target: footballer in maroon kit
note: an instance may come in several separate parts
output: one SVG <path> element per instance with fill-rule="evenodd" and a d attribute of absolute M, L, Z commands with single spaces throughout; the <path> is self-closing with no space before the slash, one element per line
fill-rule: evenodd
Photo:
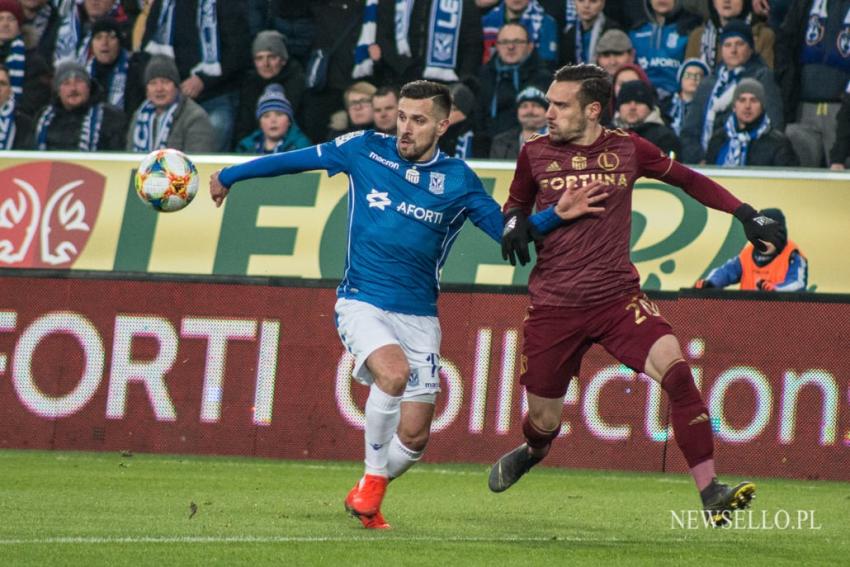
<path fill-rule="evenodd" d="M 635 181 L 645 175 L 679 187 L 706 206 L 733 214 L 743 223 L 748 239 L 763 250 L 777 240 L 781 228 L 708 178 L 672 160 L 651 143 L 634 134 L 603 128 L 598 122 L 613 88 L 606 72 L 595 65 L 577 65 L 558 69 L 547 93 L 549 133 L 528 141 L 521 150 L 507 203 L 503 252 L 511 261 L 528 259 L 527 245 L 531 229 L 526 219 L 534 206 L 540 211 L 558 202 L 561 210 L 573 193 L 586 213 L 547 235 L 537 246 L 537 262 L 528 281 L 531 302 L 525 322 L 520 382 L 527 388 L 529 411 L 523 422 L 524 444 L 500 458 L 491 471 L 488 486 L 496 493 L 507 489 L 546 455 L 560 428 L 563 399 L 571 379 L 578 375 L 583 354 L 597 342 L 618 360 L 660 382 L 671 403 L 673 432 L 700 492 L 705 510 L 717 525 L 727 520 L 731 511 L 747 507 L 754 495 L 755 485 L 746 481 L 730 487 L 716 480 L 711 420 L 670 325 L 660 314 L 656 305 L 639 289 L 639 276 L 629 257 L 632 194 Z"/>

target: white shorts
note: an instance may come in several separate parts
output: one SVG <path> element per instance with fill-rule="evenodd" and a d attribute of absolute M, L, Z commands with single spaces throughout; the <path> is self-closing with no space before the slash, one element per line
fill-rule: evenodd
<path fill-rule="evenodd" d="M 366 385 L 372 384 L 374 378 L 364 362 L 376 350 L 384 345 L 396 344 L 400 346 L 407 358 L 410 369 L 410 375 L 403 397 L 404 401 L 435 403 L 436 394 L 440 392 L 439 361 L 439 349 L 441 341 L 441 332 L 438 317 L 402 314 L 384 310 L 365 302 L 340 297 L 335 306 L 337 330 L 344 346 L 355 358 L 355 365 L 352 374 L 353 378 Z"/>

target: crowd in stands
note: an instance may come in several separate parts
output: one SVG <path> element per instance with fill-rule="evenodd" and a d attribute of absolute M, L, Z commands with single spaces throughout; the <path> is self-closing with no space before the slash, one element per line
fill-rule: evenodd
<path fill-rule="evenodd" d="M 446 153 L 464 158 L 515 159 L 524 141 L 546 130 L 546 93 L 554 70 L 565 64 L 596 63 L 611 75 L 616 92 L 605 114 L 605 126 L 635 131 L 685 163 L 727 166 L 850 167 L 850 0 L 330 0 L 0 0 L 0 146 L 6 149 L 145 152 L 169 146 L 193 153 L 232 152 L 259 154 L 292 150 L 368 127 L 394 134 L 399 86 L 421 77 L 449 84 L 454 98 L 449 130 L 440 145 Z"/>

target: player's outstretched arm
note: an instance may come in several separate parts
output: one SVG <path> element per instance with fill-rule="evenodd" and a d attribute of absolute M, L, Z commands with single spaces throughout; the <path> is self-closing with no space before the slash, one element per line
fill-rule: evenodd
<path fill-rule="evenodd" d="M 726 189 L 706 176 L 673 160 L 651 143 L 634 135 L 633 137 L 643 175 L 664 181 L 679 187 L 705 206 L 733 214 L 743 225 L 747 239 L 761 252 L 767 251 L 767 243 L 776 243 L 780 241 L 782 226 L 774 220 L 759 214 L 751 205 L 742 202 Z"/>
<path fill-rule="evenodd" d="M 287 152 L 260 157 L 243 163 L 227 167 L 214 173 L 210 179 L 210 194 L 216 206 L 220 206 L 233 184 L 246 179 L 255 178 L 270 177 L 307 171 L 321 169 L 336 171 L 341 171 L 345 169 L 341 164 L 345 161 L 340 151 L 331 144 L 324 144 Z"/>

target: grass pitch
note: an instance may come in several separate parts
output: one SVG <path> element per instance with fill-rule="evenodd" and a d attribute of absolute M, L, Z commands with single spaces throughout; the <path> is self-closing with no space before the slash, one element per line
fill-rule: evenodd
<path fill-rule="evenodd" d="M 394 529 L 387 532 L 369 532 L 344 514 L 342 500 L 362 471 L 358 463 L 295 462 L 228 458 L 47 452 L 0 451 L 0 565 L 368 565 L 374 567 L 397 565 L 574 565 L 579 564 L 678 565 L 688 564 L 795 565 L 847 565 L 850 547 L 850 484 L 758 479 L 758 494 L 753 513 L 733 529 L 714 529 L 677 523 L 672 512 L 698 508 L 698 499 L 689 476 L 580 471 L 538 468 L 509 491 L 496 495 L 486 489 L 487 467 L 475 465 L 420 465 L 391 485 L 382 510 Z M 814 517 L 798 524 L 799 512 L 814 510 Z"/>

